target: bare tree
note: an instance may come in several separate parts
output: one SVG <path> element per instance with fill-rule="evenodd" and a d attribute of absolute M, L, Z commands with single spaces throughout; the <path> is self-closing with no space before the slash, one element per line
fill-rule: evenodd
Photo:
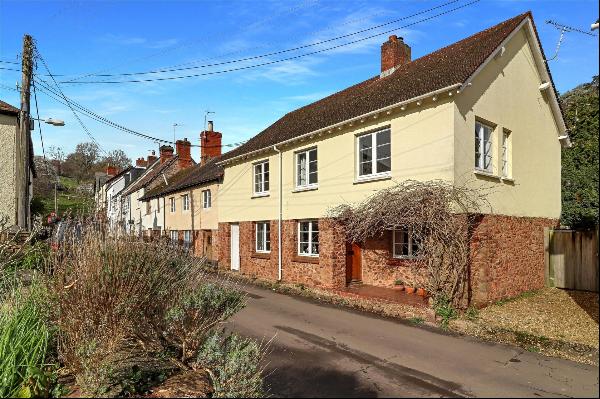
<path fill-rule="evenodd" d="M 64 172 L 70 176 L 74 177 L 78 183 L 85 179 L 89 179 L 92 175 L 96 164 L 99 158 L 99 148 L 97 144 L 92 142 L 86 142 L 77 144 L 75 151 L 67 156 L 64 165 Z"/>
<path fill-rule="evenodd" d="M 116 149 L 111 151 L 105 156 L 101 159 L 100 164 L 103 169 L 106 165 L 116 166 L 120 170 L 125 169 L 131 165 L 131 160 L 124 151 L 120 149 Z"/>

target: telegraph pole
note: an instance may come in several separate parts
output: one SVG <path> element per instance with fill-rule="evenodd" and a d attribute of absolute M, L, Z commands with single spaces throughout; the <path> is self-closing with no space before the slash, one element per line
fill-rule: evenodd
<path fill-rule="evenodd" d="M 33 55 L 34 45 L 32 37 L 26 33 L 23 38 L 22 64 L 21 101 L 21 105 L 19 117 L 19 125 L 16 135 L 16 169 L 15 174 L 16 182 L 17 224 L 20 228 L 29 229 L 31 226 L 29 188 L 31 176 L 29 160 L 31 155 L 29 142 L 30 138 L 30 90 L 33 68 Z"/>

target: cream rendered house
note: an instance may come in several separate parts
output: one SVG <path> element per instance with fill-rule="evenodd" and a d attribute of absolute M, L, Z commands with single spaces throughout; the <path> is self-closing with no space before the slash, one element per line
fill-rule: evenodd
<path fill-rule="evenodd" d="M 205 257 L 212 262 L 218 260 L 218 253 L 215 248 L 218 242 L 216 238 L 218 227 L 218 204 L 219 188 L 223 175 L 223 169 L 212 159 L 203 164 L 196 165 L 184 170 L 173 176 L 167 184 L 162 184 L 149 192 L 141 199 L 147 203 L 151 201 L 157 201 L 165 204 L 165 234 L 174 242 L 191 249 L 194 256 Z"/>
<path fill-rule="evenodd" d="M 385 237 L 368 241 L 355 248 L 346 248 L 345 238 L 335 231 L 326 216 L 328 209 L 341 203 L 355 203 L 384 188 L 406 179 L 424 180 L 441 179 L 457 185 L 465 184 L 493 188 L 492 213 L 482 215 L 478 230 L 494 243 L 485 258 L 473 263 L 470 280 L 474 303 L 484 303 L 544 286 L 543 228 L 557 225 L 561 209 L 560 184 L 561 146 L 569 143 L 560 107 L 530 13 L 525 13 L 430 54 L 411 61 L 411 49 L 399 38 L 392 36 L 382 47 L 381 74 L 288 114 L 241 146 L 223 155 L 219 162 L 225 169 L 223 183 L 219 190 L 219 266 L 263 278 L 340 288 L 353 281 L 388 287 L 407 273 L 406 263 L 411 261 L 410 234 L 401 231 L 391 232 Z"/>

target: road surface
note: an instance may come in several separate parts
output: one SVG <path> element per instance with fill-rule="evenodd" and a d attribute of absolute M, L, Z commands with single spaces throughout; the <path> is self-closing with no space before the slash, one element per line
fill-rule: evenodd
<path fill-rule="evenodd" d="M 598 368 L 528 352 L 516 347 L 483 342 L 470 338 L 454 336 L 400 322 L 281 294 L 252 286 L 243 286 L 248 295 L 247 307 L 233 318 L 229 328 L 244 335 L 271 342 L 266 369 L 266 381 L 271 395 L 277 397 L 400 397 L 411 396 L 438 397 L 442 396 L 563 397 L 599 397 Z"/>

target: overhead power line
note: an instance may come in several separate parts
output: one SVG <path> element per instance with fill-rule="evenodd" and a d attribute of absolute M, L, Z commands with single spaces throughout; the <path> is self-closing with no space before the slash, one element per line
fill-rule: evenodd
<path fill-rule="evenodd" d="M 481 0 L 474 0 L 467 3 L 439 13 L 402 26 L 385 31 L 348 42 L 298 55 L 257 64 L 222 70 L 185 75 L 164 77 L 143 79 L 119 80 L 82 81 L 64 81 L 60 83 L 69 84 L 110 84 L 133 83 L 142 83 L 156 81 L 176 80 L 204 76 L 214 75 L 249 69 L 270 65 L 301 58 L 326 52 L 368 40 L 383 35 L 387 34 L 434 19 L 472 5 L 479 2 Z"/>
<path fill-rule="evenodd" d="M 134 62 L 151 58 L 170 52 L 191 46 L 199 42 L 213 41 L 215 39 L 225 35 L 229 36 L 230 32 L 227 30 L 220 33 L 203 36 L 199 39 L 193 40 L 171 47 L 166 48 L 148 55 L 128 60 L 115 66 L 91 73 L 87 73 L 71 79 L 73 81 L 82 79 L 108 71 L 122 65 L 129 65 Z M 260 20 L 247 25 L 246 28 L 255 28 L 265 24 L 274 19 L 280 18 L 280 15 L 293 14 L 306 7 L 312 6 L 321 0 L 305 0 L 303 3 L 289 8 L 280 12 L 271 14 Z M 240 53 L 240 51 L 233 51 L 225 55 Z M 219 58 L 220 56 L 215 57 L 208 57 L 203 60 Z M 187 64 L 198 61 L 193 61 L 185 64 Z"/>
<path fill-rule="evenodd" d="M 97 121 L 98 122 L 113 128 L 157 143 L 172 144 L 176 144 L 175 142 L 152 136 L 126 127 L 110 120 L 94 112 L 72 100 L 68 100 L 75 109 L 79 113 Z M 49 86 L 47 81 L 42 80 L 35 80 L 40 85 L 39 90 L 56 101 L 64 105 L 68 106 L 68 105 L 53 88 Z M 244 141 L 241 142 L 224 144 L 220 146 L 214 145 L 206 146 L 191 144 L 192 147 L 216 148 L 219 147 L 236 147 L 244 143 Z"/>
<path fill-rule="evenodd" d="M 64 94 L 59 85 L 52 74 L 47 64 L 36 46 L 35 48 L 36 58 L 41 60 L 46 70 L 51 77 L 53 82 L 61 96 L 67 104 L 70 109 L 80 125 L 93 142 L 97 145 L 99 149 L 107 155 L 109 154 L 103 148 L 80 118 L 73 108 L 69 100 Z"/>
<path fill-rule="evenodd" d="M 433 7 L 399 18 L 377 25 L 346 34 L 291 48 L 280 50 L 258 55 L 237 59 L 219 62 L 180 68 L 168 67 L 155 70 L 135 72 L 111 74 L 92 74 L 88 76 L 101 77 L 134 76 L 140 75 L 164 73 L 199 69 L 225 65 L 249 61 L 301 50 L 321 45 L 335 41 L 354 36 L 371 31 L 403 21 L 417 16 L 422 15 L 460 1 L 461 0 L 452 0 L 437 6 Z M 71 81 L 66 81 L 62 83 L 67 83 Z"/>

